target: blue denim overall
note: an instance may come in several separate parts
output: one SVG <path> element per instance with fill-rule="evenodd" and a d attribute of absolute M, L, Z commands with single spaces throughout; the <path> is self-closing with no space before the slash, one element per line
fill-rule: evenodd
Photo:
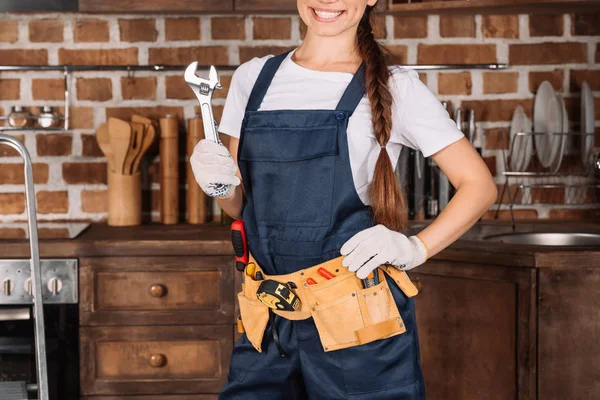
<path fill-rule="evenodd" d="M 371 207 L 364 204 L 356 192 L 350 164 L 347 137 L 348 120 L 365 93 L 363 63 L 349 84 L 335 110 L 275 110 L 257 111 L 280 64 L 287 57 L 285 53 L 267 60 L 251 92 L 243 122 L 238 151 L 238 161 L 247 197 L 242 208 L 242 215 L 247 235 L 249 250 L 267 274 L 287 274 L 338 257 L 341 246 L 354 234 L 374 225 L 371 215 Z M 313 319 L 293 321 L 277 316 L 264 333 L 261 353 L 255 350 L 244 334 L 234 347 L 228 379 L 219 396 L 220 400 L 366 399 L 371 400 L 425 399 L 421 368 L 413 298 L 406 297 L 393 280 L 385 275 L 407 329 L 403 334 L 346 349 L 324 352 Z M 282 358 L 278 344 L 287 355 Z"/>

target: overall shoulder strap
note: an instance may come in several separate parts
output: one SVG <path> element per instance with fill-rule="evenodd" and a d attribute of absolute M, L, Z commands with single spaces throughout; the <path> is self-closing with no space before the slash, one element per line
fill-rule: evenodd
<path fill-rule="evenodd" d="M 344 111 L 348 111 L 352 114 L 358 105 L 365 93 L 365 70 L 366 66 L 364 61 L 363 61 L 356 72 L 348 85 L 335 110 Z"/>
<path fill-rule="evenodd" d="M 271 82 L 276 72 L 283 61 L 292 50 L 291 50 L 268 59 L 264 65 L 253 87 L 247 104 L 246 111 L 255 111 L 259 108 Z"/>

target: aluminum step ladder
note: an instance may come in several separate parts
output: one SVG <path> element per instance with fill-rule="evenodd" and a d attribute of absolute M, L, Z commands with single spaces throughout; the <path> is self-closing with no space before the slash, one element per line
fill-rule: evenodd
<path fill-rule="evenodd" d="M 44 323 L 44 315 L 42 293 L 42 284 L 39 252 L 35 194 L 31 158 L 24 145 L 16 139 L 4 134 L 0 134 L 0 145 L 5 144 L 15 149 L 22 156 L 24 163 L 24 168 L 26 199 L 26 205 L 30 243 L 30 266 L 32 287 L 35 349 L 37 380 L 37 385 L 28 385 L 23 382 L 0 382 L 0 399 L 4 399 L 3 394 L 11 395 L 10 400 L 27 400 L 27 388 L 37 388 L 38 400 L 49 400 L 49 392 L 45 334 Z M 23 319 L 16 312 L 13 319 Z"/>

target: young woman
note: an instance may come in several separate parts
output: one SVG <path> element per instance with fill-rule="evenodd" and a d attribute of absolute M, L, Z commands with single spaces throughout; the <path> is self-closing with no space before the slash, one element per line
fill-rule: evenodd
<path fill-rule="evenodd" d="M 255 58 L 241 65 L 234 73 L 218 131 L 231 136 L 229 149 L 204 140 L 198 142 L 190 161 L 197 183 L 206 191 L 211 183 L 235 184 L 235 192 L 227 198 L 217 198 L 219 206 L 231 216 L 244 222 L 251 254 L 267 275 L 290 274 L 342 256 L 342 265 L 362 279 L 384 263 L 406 272 L 451 244 L 470 228 L 496 199 L 496 187 L 484 162 L 451 120 L 436 96 L 419 80 L 417 72 L 389 66 L 373 35 L 370 20 L 376 0 L 298 0 L 298 13 L 308 27 L 304 41 L 298 48 L 280 55 Z M 324 351 L 313 318 L 292 321 L 277 314 L 265 330 L 260 353 L 244 334 L 234 347 L 229 375 L 218 399 L 370 399 L 425 399 L 413 298 L 406 295 L 394 281 L 385 276 L 406 329 L 404 333 L 333 351 Z M 400 152 L 404 146 L 420 149 L 425 157 L 432 157 L 458 191 L 439 216 L 416 236 L 406 237 L 407 206 L 394 172 Z"/>

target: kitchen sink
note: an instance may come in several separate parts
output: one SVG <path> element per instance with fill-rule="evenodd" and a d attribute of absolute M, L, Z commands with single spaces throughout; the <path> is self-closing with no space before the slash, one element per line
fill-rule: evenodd
<path fill-rule="evenodd" d="M 582 233 L 570 232 L 566 233 L 546 232 L 530 232 L 526 233 L 518 232 L 497 234 L 486 236 L 483 239 L 487 241 L 502 242 L 504 243 L 530 245 L 555 246 L 600 246 L 600 234 L 590 233 Z"/>

